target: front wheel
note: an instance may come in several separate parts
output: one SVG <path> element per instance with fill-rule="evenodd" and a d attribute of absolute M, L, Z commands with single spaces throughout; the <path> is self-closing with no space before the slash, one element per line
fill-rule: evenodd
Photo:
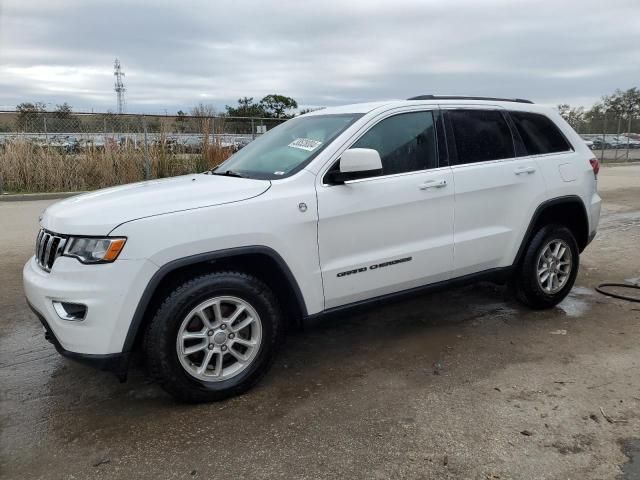
<path fill-rule="evenodd" d="M 242 393 L 255 384 L 269 369 L 282 336 L 284 324 L 274 296 L 270 289 L 259 280 L 249 275 L 235 272 L 217 272 L 192 279 L 175 289 L 166 299 L 155 315 L 146 332 L 144 346 L 149 371 L 153 379 L 172 395 L 180 400 L 190 402 L 204 402 L 220 400 Z"/>
<path fill-rule="evenodd" d="M 527 248 L 525 255 L 517 273 L 516 284 L 517 298 L 523 303 L 531 308 L 540 309 L 550 308 L 556 305 L 566 297 L 573 286 L 577 275 L 579 264 L 579 253 L 577 243 L 571 231 L 565 227 L 557 225 L 547 225 L 540 229 L 534 236 Z"/>

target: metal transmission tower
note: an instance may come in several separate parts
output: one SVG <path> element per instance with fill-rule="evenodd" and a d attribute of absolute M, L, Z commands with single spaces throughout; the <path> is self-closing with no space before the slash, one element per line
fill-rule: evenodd
<path fill-rule="evenodd" d="M 126 75 L 121 69 L 120 61 L 116 58 L 114 62 L 114 72 L 115 80 L 114 89 L 117 95 L 117 111 L 120 115 L 125 112 L 125 99 L 124 94 L 126 90 L 122 78 Z"/>

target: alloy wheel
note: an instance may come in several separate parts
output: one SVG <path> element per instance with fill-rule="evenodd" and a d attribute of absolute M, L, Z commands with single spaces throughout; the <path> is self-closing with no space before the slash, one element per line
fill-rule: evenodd
<path fill-rule="evenodd" d="M 259 316 L 253 307 L 243 299 L 231 296 L 220 296 L 209 299 L 195 307 L 184 319 L 177 332 L 176 349 L 180 363 L 187 373 L 193 377 L 208 382 L 217 382 L 230 379 L 248 368 L 257 355 L 262 339 L 262 324 Z"/>
<path fill-rule="evenodd" d="M 554 239 L 547 243 L 539 255 L 537 262 L 537 279 L 540 287 L 546 294 L 556 294 L 565 286 L 570 276 L 572 269 L 572 255 L 570 247 L 565 241 L 558 239 Z"/>

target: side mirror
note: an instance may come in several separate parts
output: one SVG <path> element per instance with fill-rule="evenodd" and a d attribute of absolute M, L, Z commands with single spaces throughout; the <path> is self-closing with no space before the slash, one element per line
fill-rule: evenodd
<path fill-rule="evenodd" d="M 346 181 L 374 176 L 382 172 L 382 162 L 379 154 L 377 150 L 365 148 L 353 148 L 345 151 L 342 155 L 339 161 L 339 171 L 335 170 L 331 171 L 327 174 L 327 179 L 330 184 L 342 184 Z"/>

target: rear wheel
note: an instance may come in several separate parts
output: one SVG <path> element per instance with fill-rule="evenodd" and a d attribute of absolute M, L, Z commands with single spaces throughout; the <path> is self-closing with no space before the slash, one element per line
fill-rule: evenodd
<path fill-rule="evenodd" d="M 145 351 L 150 374 L 165 390 L 180 400 L 191 402 L 204 402 L 220 400 L 242 393 L 251 387 L 266 373 L 272 362 L 283 333 L 283 322 L 273 293 L 262 282 L 251 276 L 235 272 L 220 272 L 202 276 L 189 281 L 175 289 L 166 299 L 152 320 L 145 335 Z"/>
<path fill-rule="evenodd" d="M 558 225 L 546 225 L 536 233 L 528 246 L 517 274 L 516 283 L 517 298 L 523 303 L 532 308 L 539 309 L 551 308 L 559 303 L 566 297 L 573 286 L 579 268 L 579 253 L 577 243 L 573 235 L 569 229 Z"/>

